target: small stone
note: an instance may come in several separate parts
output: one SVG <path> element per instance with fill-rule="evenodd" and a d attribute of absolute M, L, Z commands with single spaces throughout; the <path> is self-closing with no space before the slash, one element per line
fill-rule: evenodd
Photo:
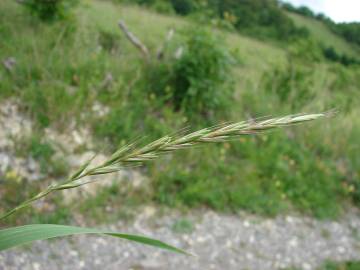
<path fill-rule="evenodd" d="M 232 247 L 232 242 L 229 240 L 227 240 L 225 246 L 226 244 L 227 249 L 228 248 Z"/>
<path fill-rule="evenodd" d="M 199 236 L 198 238 L 197 236 L 197 241 L 198 243 L 202 243 L 206 241 L 206 238 L 201 236 Z"/>
<path fill-rule="evenodd" d="M 146 208 L 145 206 L 141 215 L 142 218 L 148 218 L 153 216 L 156 212 L 156 208 L 152 206 L 146 206 Z"/>
<path fill-rule="evenodd" d="M 289 246 L 290 246 L 294 248 L 298 246 L 298 241 L 296 237 L 292 238 L 289 242 Z"/>
<path fill-rule="evenodd" d="M 147 259 L 140 262 L 141 267 L 143 267 L 145 269 L 158 269 L 162 266 L 159 260 L 149 259 Z"/>
<path fill-rule="evenodd" d="M 40 264 L 36 262 L 32 264 L 34 270 L 40 270 Z"/>
<path fill-rule="evenodd" d="M 311 270 L 312 268 L 312 266 L 308 263 L 303 263 L 302 266 L 303 270 Z"/>
<path fill-rule="evenodd" d="M 254 257 L 254 255 L 253 254 L 248 252 L 247 254 L 246 252 L 246 257 L 248 260 L 252 260 Z"/>
<path fill-rule="evenodd" d="M 344 254 L 346 251 L 347 250 L 343 247 L 341 246 L 337 248 L 337 249 L 340 254 Z"/>
<path fill-rule="evenodd" d="M 250 235 L 249 242 L 249 243 L 253 244 L 255 241 L 255 236 L 254 235 Z"/>
<path fill-rule="evenodd" d="M 80 268 L 84 268 L 85 266 L 85 262 L 83 261 L 79 261 L 79 266 Z"/>

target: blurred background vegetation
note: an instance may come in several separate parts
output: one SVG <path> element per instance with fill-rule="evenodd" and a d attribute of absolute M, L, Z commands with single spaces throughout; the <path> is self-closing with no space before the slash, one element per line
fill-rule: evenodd
<path fill-rule="evenodd" d="M 51 198 L 57 210 L 44 217 L 34 209 L 24 211 L 22 216 L 14 218 L 13 222 L 32 219 L 42 222 L 67 222 L 76 210 L 89 214 L 96 220 L 105 222 L 104 209 L 109 205 L 119 207 L 149 204 L 185 209 L 204 207 L 226 212 L 235 212 L 243 209 L 255 214 L 272 215 L 293 211 L 321 218 L 336 218 L 350 206 L 360 206 L 360 157 L 359 153 L 360 113 L 360 23 L 338 24 L 322 14 L 315 14 L 307 8 L 294 6 L 273 0 L 198 0 L 144 0 L 82 1 L 56 0 L 50 1 L 30 0 L 18 1 L 5 0 L 0 2 L 0 60 L 15 57 L 17 63 L 11 67 L 0 67 L 0 101 L 15 98 L 20 101 L 22 111 L 36 123 L 30 137 L 16 138 L 16 154 L 20 156 L 30 155 L 39 162 L 42 172 L 50 178 L 60 178 L 68 173 L 69 167 L 66 157 L 56 157 L 56 147 L 44 135 L 44 130 L 50 127 L 59 131 L 66 130 L 71 119 L 76 121 L 76 126 L 90 129 L 96 144 L 93 150 L 110 153 L 125 143 L 146 135 L 142 142 L 146 142 L 189 126 L 193 130 L 224 122 L 302 112 L 319 112 L 335 108 L 341 111 L 336 118 L 259 136 L 244 137 L 238 141 L 184 151 L 148 164 L 140 171 L 150 179 L 150 185 L 135 190 L 124 184 L 104 188 L 95 196 L 64 209 L 61 194 Z M 9 173 L 0 176 L 2 193 L 1 210 L 8 209 L 40 188 L 41 182 L 30 187 L 26 180 L 14 181 Z M 129 42 L 118 26 L 119 19 L 124 20 L 130 29 L 149 49 L 150 55 L 148 60 Z M 154 55 L 170 28 L 175 30 L 174 38 L 167 43 L 160 58 Z M 96 101 L 110 109 L 100 117 L 88 110 Z M 116 211 L 116 218 L 124 216 L 124 211 Z"/>

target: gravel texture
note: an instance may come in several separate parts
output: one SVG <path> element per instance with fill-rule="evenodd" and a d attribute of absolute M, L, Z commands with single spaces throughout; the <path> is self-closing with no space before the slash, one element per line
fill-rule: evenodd
<path fill-rule="evenodd" d="M 204 213 L 194 212 L 185 216 L 174 213 L 169 213 L 159 218 L 152 207 L 147 207 L 133 223 L 127 224 L 120 223 L 106 227 L 112 230 L 141 234 L 154 237 L 183 248 L 197 255 L 195 258 L 176 254 L 109 237 L 85 236 L 77 236 L 48 241 L 40 241 L 31 246 L 16 248 L 0 254 L 0 269 L 32 269 L 36 270 L 45 269 L 100 269 L 104 270 L 117 269 L 185 269 L 284 269 L 292 267 L 306 270 L 315 269 L 326 260 L 340 261 L 351 260 L 360 260 L 360 215 L 354 211 L 347 214 L 339 221 L 319 221 L 308 217 L 292 216 L 283 216 L 272 219 L 253 216 L 247 214 L 231 215 L 218 214 L 210 211 Z M 192 227 L 191 231 L 184 233 L 179 233 L 180 225 L 184 220 Z"/>

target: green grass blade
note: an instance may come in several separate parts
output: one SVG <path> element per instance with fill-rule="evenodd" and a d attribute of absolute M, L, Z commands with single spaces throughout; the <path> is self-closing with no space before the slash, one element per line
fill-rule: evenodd
<path fill-rule="evenodd" d="M 125 234 L 102 230 L 63 225 L 49 224 L 33 224 L 22 226 L 9 228 L 0 230 L 0 251 L 12 248 L 13 247 L 39 240 L 43 240 L 57 237 L 81 234 L 101 234 L 116 237 L 159 248 L 178 253 L 190 255 L 189 253 L 158 240 L 142 236 L 129 234 Z"/>

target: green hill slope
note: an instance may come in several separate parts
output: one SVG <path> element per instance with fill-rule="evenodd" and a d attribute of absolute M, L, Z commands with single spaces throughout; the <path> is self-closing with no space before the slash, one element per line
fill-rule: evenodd
<path fill-rule="evenodd" d="M 77 6 L 75 20 L 47 24 L 35 19 L 12 0 L 0 1 L 0 60 L 4 61 L 12 57 L 16 60 L 13 68 L 0 68 L 0 99 L 14 98 L 21 102 L 23 110 L 32 118 L 36 127 L 33 131 L 42 139 L 46 126 L 61 130 L 70 129 L 70 122 L 75 121 L 77 126 L 89 129 L 96 141 L 95 146 L 99 151 L 108 148 L 113 150 L 119 145 L 147 134 L 146 140 L 169 134 L 188 126 L 194 129 L 221 122 L 292 113 L 324 111 L 336 107 L 342 112 L 338 118 L 267 134 L 258 137 L 252 136 L 244 137 L 239 141 L 190 150 L 148 165 L 144 171 L 150 180 L 148 189 L 144 191 L 110 191 L 121 196 L 112 195 L 111 200 L 115 208 L 122 204 L 121 200 L 140 201 L 147 204 L 153 202 L 174 207 L 209 207 L 219 211 L 237 211 L 241 209 L 263 214 L 276 214 L 294 210 L 321 217 L 337 216 L 348 202 L 360 204 L 359 149 L 360 124 L 359 69 L 356 65 L 348 67 L 320 60 L 313 62 L 304 55 L 288 58 L 289 43 L 276 44 L 213 28 L 214 33 L 221 33 L 234 60 L 232 64 L 232 76 L 235 93 L 230 102 L 220 113 L 227 112 L 227 117 L 199 113 L 196 117 L 199 121 L 191 121 L 185 111 L 175 109 L 163 96 L 155 96 L 147 87 L 147 74 L 158 65 L 147 65 L 138 50 L 131 44 L 118 27 L 118 20 L 123 19 L 131 30 L 154 52 L 162 42 L 169 28 L 175 28 L 174 42 L 182 41 L 184 27 L 201 27 L 191 19 L 184 17 L 162 15 L 133 6 L 126 6 L 107 1 L 89 1 Z M 291 15 L 298 23 L 306 24 L 318 39 L 342 51 L 355 55 L 356 51 L 317 22 Z M 91 109 L 95 103 L 108 108 L 109 113 L 102 116 L 96 115 Z M 101 193 L 102 206 L 92 207 L 89 211 L 107 212 L 102 208 L 108 201 L 105 193 Z"/>
<path fill-rule="evenodd" d="M 315 39 L 322 43 L 326 46 L 333 47 L 340 53 L 355 57 L 360 57 L 360 53 L 359 49 L 349 43 L 341 37 L 332 32 L 328 27 L 321 22 L 311 18 L 306 18 L 298 14 L 287 12 L 288 16 L 290 16 L 298 26 L 303 26 L 310 30 L 310 32 Z"/>
<path fill-rule="evenodd" d="M 163 39 L 166 33 L 170 28 L 181 29 L 185 26 L 189 26 L 189 22 L 182 17 L 161 15 L 144 9 L 130 6 L 115 7 L 109 2 L 92 1 L 89 5 L 87 12 L 82 14 L 86 22 L 95 24 L 101 29 L 110 31 L 114 33 L 120 33 L 117 23 L 120 19 L 124 20 L 130 26 L 132 31 L 138 35 L 146 44 L 156 48 Z M 238 51 L 244 65 L 249 68 L 255 70 L 260 71 L 267 67 L 285 59 L 284 51 L 272 45 L 243 36 L 235 34 L 227 34 L 226 36 L 229 47 L 233 50 Z M 131 50 L 137 50 L 132 47 Z"/>

